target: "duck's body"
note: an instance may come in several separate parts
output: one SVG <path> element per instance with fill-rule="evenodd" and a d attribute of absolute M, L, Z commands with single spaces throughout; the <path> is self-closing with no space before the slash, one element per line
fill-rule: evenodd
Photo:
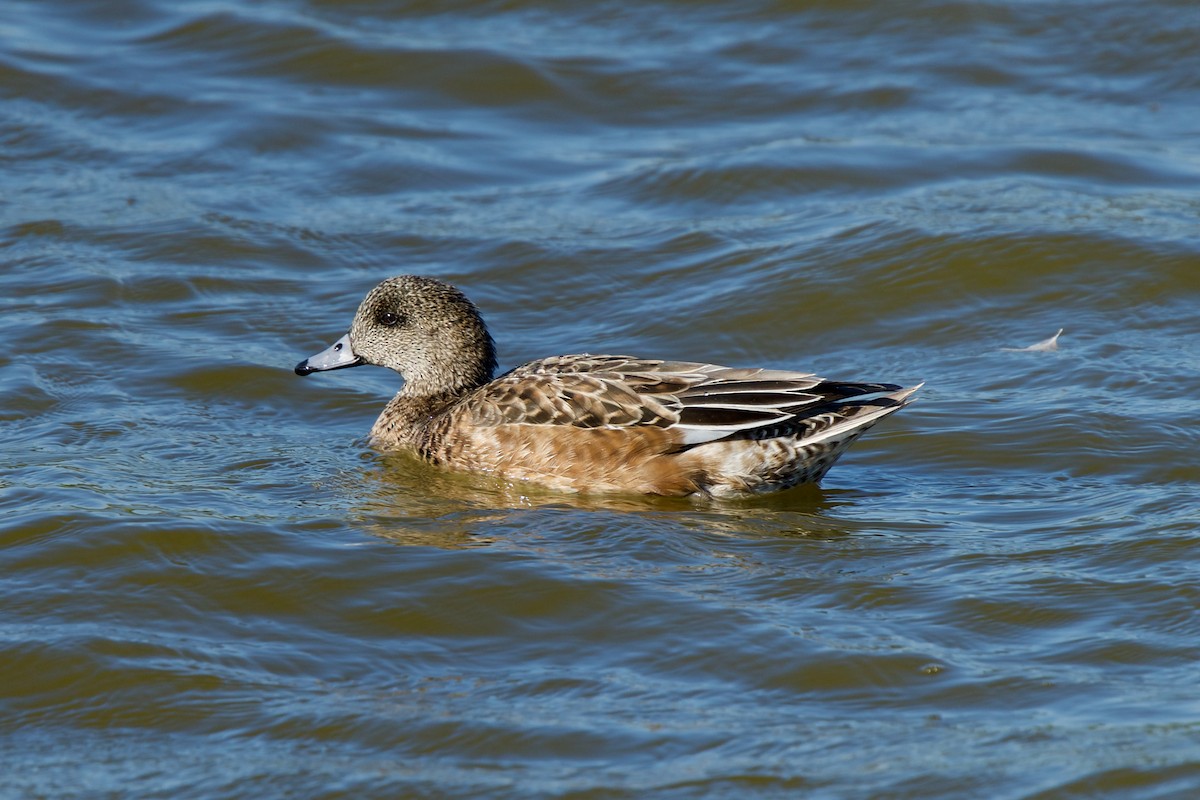
<path fill-rule="evenodd" d="M 494 345 L 475 307 L 457 290 L 427 277 L 402 276 L 382 282 L 362 303 L 350 332 L 332 347 L 295 367 L 298 374 L 370 363 L 393 368 L 407 378 L 404 388 L 385 408 L 371 431 L 372 445 L 385 450 L 411 450 L 434 464 L 532 481 L 555 489 L 673 495 L 703 494 L 729 496 L 767 492 L 820 480 L 849 444 L 879 420 L 904 406 L 915 390 L 889 384 L 831 382 L 807 373 L 596 355 L 559 356 L 531 362 L 494 379 Z"/>

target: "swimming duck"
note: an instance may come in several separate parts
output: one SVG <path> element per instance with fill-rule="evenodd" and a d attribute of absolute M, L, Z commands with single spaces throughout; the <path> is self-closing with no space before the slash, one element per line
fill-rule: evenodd
<path fill-rule="evenodd" d="M 809 373 L 606 355 L 562 355 L 529 362 L 496 378 L 496 347 L 476 306 L 459 290 L 434 278 L 406 275 L 386 279 L 368 293 L 358 309 L 349 332 L 328 348 L 295 366 L 298 375 L 370 364 L 389 368 L 403 375 L 404 387 L 386 406 L 371 430 L 371 445 L 383 450 L 407 450 L 434 464 L 530 481 L 558 490 L 728 497 L 769 492 L 820 480 L 852 441 L 883 418 L 905 406 L 916 389 L 892 384 L 829 381 Z"/>

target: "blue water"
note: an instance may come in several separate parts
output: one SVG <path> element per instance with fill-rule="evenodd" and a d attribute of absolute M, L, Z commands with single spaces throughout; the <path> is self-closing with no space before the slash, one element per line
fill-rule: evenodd
<path fill-rule="evenodd" d="M 2 798 L 435 797 L 1187 798 L 1200 794 L 1200 534 L 1200 368 L 1200 11 L 1192 2 L 619 3 L 122 2 L 9 3 L 0 8 L 0 656 Z M 815 371 L 835 379 L 926 383 L 918 402 L 871 430 L 817 487 L 735 504 L 565 494 L 437 470 L 370 450 L 364 436 L 400 380 L 375 368 L 296 378 L 291 366 L 344 334 L 362 294 L 384 277 L 412 271 L 456 283 L 483 309 L 506 368 L 540 356 L 590 351 Z M 1056 350 L 1021 350 L 1065 328 Z"/>

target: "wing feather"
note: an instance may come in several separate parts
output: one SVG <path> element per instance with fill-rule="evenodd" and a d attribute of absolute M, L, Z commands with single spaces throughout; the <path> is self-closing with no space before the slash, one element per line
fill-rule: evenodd
<path fill-rule="evenodd" d="M 475 425 L 529 424 L 534 425 L 567 425 L 581 428 L 653 426 L 675 430 L 681 448 L 732 438 L 762 439 L 788 435 L 815 443 L 867 425 L 904 405 L 913 390 L 890 384 L 833 382 L 809 373 L 764 369 L 738 369 L 695 362 L 660 361 L 623 356 L 585 354 L 547 358 L 525 364 L 478 389 L 467 404 Z"/>

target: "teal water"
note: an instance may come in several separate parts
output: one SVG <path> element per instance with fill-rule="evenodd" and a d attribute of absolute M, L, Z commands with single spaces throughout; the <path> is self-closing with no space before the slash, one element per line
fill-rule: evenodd
<path fill-rule="evenodd" d="M 0 8 L 0 648 L 0 797 L 445 797 L 1188 798 L 1200 793 L 1200 560 L 1198 556 L 1200 387 L 1200 11 L 1187 2 L 756 2 L 743 4 L 144 2 L 9 3 Z M 543 355 L 587 351 L 809 370 L 842 380 L 927 381 L 918 402 L 873 430 L 815 487 L 739 504 L 563 495 L 441 472 L 369 450 L 363 439 L 398 378 L 368 368 L 297 379 L 291 367 L 344 333 L 360 297 L 382 278 L 410 271 L 457 283 L 484 311 L 506 368 Z M 1064 328 L 1057 351 L 1021 351 Z"/>

